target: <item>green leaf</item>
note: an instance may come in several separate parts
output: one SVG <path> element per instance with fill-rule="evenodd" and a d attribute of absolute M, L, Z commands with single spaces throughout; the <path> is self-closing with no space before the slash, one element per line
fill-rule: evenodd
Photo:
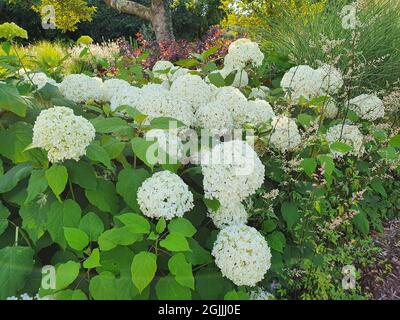
<path fill-rule="evenodd" d="M 64 190 L 66 186 L 68 179 L 68 173 L 67 168 L 61 165 L 53 164 L 50 168 L 46 170 L 45 175 L 46 178 L 49 186 L 52 190 L 56 197 L 60 200 L 61 200 L 60 195 Z"/>
<path fill-rule="evenodd" d="M 28 177 L 31 172 L 33 166 L 29 163 L 22 163 L 24 164 L 19 164 L 15 166 L 4 174 L 5 175 L 0 176 L 0 193 L 5 193 L 11 191 L 19 182 L 27 177 Z"/>
<path fill-rule="evenodd" d="M 14 247 L 6 247 L 0 250 L 0 300 L 4 300 L 8 297 L 16 295 L 24 287 L 27 276 L 31 273 L 34 264 L 33 257 L 34 253 L 32 249 L 27 247 L 12 246 Z"/>
<path fill-rule="evenodd" d="M 68 261 L 68 262 L 61 264 L 56 267 L 56 291 L 66 288 L 75 281 L 76 278 L 78 277 L 80 268 L 80 264 L 74 261 Z"/>
<path fill-rule="evenodd" d="M 157 270 L 157 261 L 156 263 L 157 258 L 155 254 L 143 251 L 134 256 L 131 267 L 131 272 L 132 280 L 133 284 L 137 287 L 141 294 L 145 288 L 150 284 L 154 277 Z"/>
<path fill-rule="evenodd" d="M 361 212 L 359 213 L 353 217 L 353 222 L 356 227 L 361 233 L 362 235 L 367 236 L 369 233 L 370 228 L 369 226 L 369 222 L 365 214 L 366 213 Z"/>
<path fill-rule="evenodd" d="M 101 146 L 98 144 L 94 142 L 87 147 L 86 151 L 86 155 L 90 160 L 101 163 L 109 169 L 112 169 L 111 160 L 109 155 L 105 149 Z"/>
<path fill-rule="evenodd" d="M 396 160 L 398 157 L 398 155 L 395 148 L 391 146 L 390 146 L 386 148 L 383 148 L 377 151 L 381 158 L 388 160 Z"/>
<path fill-rule="evenodd" d="M 102 221 L 95 213 L 91 212 L 89 212 L 82 218 L 79 224 L 79 229 L 83 230 L 89 237 L 90 241 L 97 241 L 99 236 L 103 233 L 104 229 L 104 225 Z"/>
<path fill-rule="evenodd" d="M 126 121 L 120 118 L 112 117 L 113 118 L 109 118 L 97 117 L 99 118 L 91 119 L 90 121 L 93 125 L 98 133 L 112 133 L 117 132 L 128 129 L 132 129 L 131 128 Z"/>
<path fill-rule="evenodd" d="M 35 243 L 42 237 L 47 229 L 48 219 L 48 213 L 51 207 L 52 202 L 49 198 L 44 205 L 36 202 L 32 202 L 28 204 L 25 204 L 20 207 L 19 214 L 22 219 L 22 227 L 28 234 L 31 240 Z"/>
<path fill-rule="evenodd" d="M 87 234 L 83 231 L 77 228 L 64 227 L 64 235 L 69 246 L 74 249 L 78 251 L 81 251 L 88 246 L 89 242 L 89 238 Z"/>
<path fill-rule="evenodd" d="M 185 255 L 183 253 L 179 253 L 174 255 L 169 259 L 168 263 L 168 267 L 171 273 L 175 276 L 175 280 L 180 284 L 183 286 L 190 288 L 194 290 L 194 279 L 192 271 L 192 265 L 186 261 Z"/>
<path fill-rule="evenodd" d="M 7 228 L 8 226 L 8 218 L 10 214 L 9 210 L 0 202 L 0 236 L 2 235 Z"/>
<path fill-rule="evenodd" d="M 227 292 L 225 296 L 224 295 L 224 300 L 249 300 L 249 297 L 248 293 L 241 291 L 232 290 L 232 291 Z"/>
<path fill-rule="evenodd" d="M 218 88 L 224 87 L 225 85 L 225 80 L 223 76 L 222 76 L 220 72 L 213 72 L 215 73 L 210 73 L 208 76 L 208 78 L 211 84 L 215 85 Z"/>
<path fill-rule="evenodd" d="M 69 199 L 62 203 L 56 202 L 52 203 L 50 210 L 48 213 L 48 221 L 47 228 L 50 234 L 51 238 L 63 248 L 66 249 L 66 240 L 64 234 L 64 227 L 71 227 L 73 228 L 78 227 L 80 221 L 81 215 L 81 208 L 74 200 Z"/>
<path fill-rule="evenodd" d="M 39 170 L 33 170 L 30 177 L 27 190 L 28 195 L 25 201 L 25 203 L 29 203 L 30 202 L 36 198 L 38 194 L 42 193 L 47 189 L 48 185 L 47 178 L 46 180 L 45 174 L 45 170 L 41 169 L 37 169 Z"/>
<path fill-rule="evenodd" d="M 164 217 L 161 217 L 159 221 L 157 222 L 156 227 L 156 231 L 159 235 L 160 234 L 165 231 L 166 225 L 166 221 Z"/>
<path fill-rule="evenodd" d="M 126 213 L 115 217 L 117 219 L 123 223 L 130 232 L 140 234 L 147 234 L 150 232 L 150 228 L 151 228 L 150 224 L 146 218 L 140 215 L 132 213 Z"/>
<path fill-rule="evenodd" d="M 83 263 L 83 267 L 87 269 L 91 269 L 96 268 L 101 266 L 100 261 L 100 252 L 98 248 L 97 248 L 93 250 L 91 254 Z"/>
<path fill-rule="evenodd" d="M 188 288 L 183 286 L 176 282 L 176 280 L 170 275 L 160 278 L 155 287 L 156 295 L 159 300 L 190 300 L 192 296 L 191 295 L 191 290 Z"/>
<path fill-rule="evenodd" d="M 192 67 L 197 66 L 201 63 L 198 60 L 194 59 L 182 59 L 184 60 L 180 60 L 174 63 L 178 66 L 179 66 L 187 68 L 191 68 Z"/>
<path fill-rule="evenodd" d="M 142 235 L 138 234 L 133 234 L 125 227 L 122 228 L 114 228 L 106 231 L 99 236 L 98 241 L 99 246 L 101 251 L 108 251 L 114 248 L 118 245 L 127 246 L 132 244 L 137 241 L 142 239 Z"/>
<path fill-rule="evenodd" d="M 20 95 L 16 87 L 10 84 L 0 83 L 0 109 L 10 111 L 21 117 L 25 117 L 27 108 L 27 105 L 24 99 Z"/>
<path fill-rule="evenodd" d="M 172 233 L 179 233 L 186 237 L 192 237 L 197 231 L 196 229 L 188 219 L 178 217 L 171 220 L 169 224 L 168 225 L 168 230 Z"/>
<path fill-rule="evenodd" d="M 317 166 L 317 162 L 316 159 L 312 158 L 306 158 L 302 160 L 301 165 L 301 166 L 305 172 L 309 177 L 312 177 L 313 172 L 314 173 Z"/>
<path fill-rule="evenodd" d="M 137 192 L 139 188 L 146 179 L 150 177 L 150 174 L 144 169 L 136 169 L 129 168 L 121 170 L 118 176 L 118 181 L 116 185 L 116 189 L 118 193 L 122 196 L 125 202 L 135 211 L 139 212 L 140 210 L 137 200 Z"/>
<path fill-rule="evenodd" d="M 203 198 L 203 201 L 207 208 L 211 210 L 212 211 L 216 212 L 220 207 L 220 202 L 216 199 L 211 199 Z"/>
<path fill-rule="evenodd" d="M 393 147 L 394 148 L 400 148 L 400 134 L 397 135 L 391 138 L 389 142 L 389 146 Z"/>
<path fill-rule="evenodd" d="M 132 149 L 135 155 L 149 167 L 153 169 L 154 165 L 158 162 L 158 145 L 157 141 L 146 141 L 148 140 L 142 138 L 136 137 L 131 140 Z"/>
<path fill-rule="evenodd" d="M 299 114 L 297 117 L 298 122 L 304 127 L 308 127 L 314 119 L 314 117 L 310 115 L 306 114 Z"/>
<path fill-rule="evenodd" d="M 117 283 L 115 276 L 111 272 L 105 271 L 94 277 L 90 281 L 89 285 L 89 289 L 90 293 L 94 300 L 118 300 L 119 297 Z"/>
<path fill-rule="evenodd" d="M 387 198 L 388 195 L 387 194 L 383 185 L 381 181 L 377 179 L 371 181 L 371 186 L 375 192 L 379 193 L 382 197 Z"/>
<path fill-rule="evenodd" d="M 112 214 L 116 213 L 118 210 L 118 198 L 116 193 L 114 184 L 110 181 L 108 181 L 101 179 L 97 179 L 97 185 L 95 190 L 91 190 L 87 189 L 85 190 L 85 194 L 90 203 L 98 208 L 104 212 L 108 212 Z"/>
<path fill-rule="evenodd" d="M 284 252 L 284 248 L 286 243 L 285 237 L 283 233 L 279 231 L 275 231 L 271 234 L 267 235 L 267 239 L 268 243 L 271 248 L 272 249 L 282 253 Z"/>
<path fill-rule="evenodd" d="M 281 207 L 281 212 L 283 217 L 287 224 L 288 229 L 292 229 L 292 228 L 300 219 L 300 214 L 297 207 L 294 203 L 286 202 L 284 202 Z"/>
<path fill-rule="evenodd" d="M 332 174 L 334 170 L 335 167 L 334 162 L 332 157 L 328 155 L 320 155 L 319 157 L 319 161 L 321 165 L 324 169 L 324 175 L 330 185 L 331 181 L 332 183 Z"/>
<path fill-rule="evenodd" d="M 68 170 L 68 174 L 71 182 L 78 185 L 84 189 L 95 190 L 97 185 L 96 173 L 93 166 L 89 163 L 82 160 L 77 162 L 69 162 L 65 163 Z"/>
<path fill-rule="evenodd" d="M 115 159 L 124 151 L 125 147 L 125 142 L 122 142 L 116 138 L 109 136 L 103 136 L 102 139 L 102 145 L 103 147 L 109 155 L 111 159 Z"/>
<path fill-rule="evenodd" d="M 57 292 L 51 296 L 56 300 L 60 300 L 64 301 L 66 300 L 70 301 L 81 300 L 87 300 L 87 297 L 83 291 L 79 289 L 77 290 L 73 290 L 67 289 L 69 290 L 64 290 Z"/>
<path fill-rule="evenodd" d="M 191 251 L 186 251 L 185 254 L 187 261 L 194 265 L 199 265 L 212 263 L 213 259 L 209 251 L 208 251 L 202 247 L 200 245 L 195 239 L 191 238 L 188 239 L 189 246 Z"/>
<path fill-rule="evenodd" d="M 174 232 L 168 235 L 164 240 L 160 241 L 160 246 L 167 249 L 168 250 L 173 252 L 186 251 L 190 251 L 190 249 L 188 243 L 184 235 Z"/>
<path fill-rule="evenodd" d="M 168 117 L 157 117 L 159 118 L 155 118 L 150 121 L 150 126 L 148 126 L 152 129 L 161 129 L 165 130 L 186 127 L 186 125 L 182 122 L 174 118 Z"/>
<path fill-rule="evenodd" d="M 330 145 L 330 149 L 335 152 L 338 152 L 342 154 L 345 154 L 351 151 L 352 151 L 353 148 L 347 144 L 342 142 L 335 142 Z"/>
<path fill-rule="evenodd" d="M 277 226 L 277 223 L 273 220 L 264 220 L 262 224 L 262 230 L 267 233 L 271 232 L 275 230 Z"/>
<path fill-rule="evenodd" d="M 214 46 L 210 48 L 201 54 L 203 62 L 204 61 L 208 59 L 208 58 L 217 52 L 218 52 L 219 48 L 219 46 Z"/>

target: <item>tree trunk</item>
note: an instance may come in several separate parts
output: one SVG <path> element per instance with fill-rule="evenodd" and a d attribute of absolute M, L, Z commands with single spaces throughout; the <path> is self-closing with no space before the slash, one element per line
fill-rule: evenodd
<path fill-rule="evenodd" d="M 151 8 L 152 12 L 152 26 L 156 36 L 156 40 L 159 42 L 165 41 L 169 42 L 174 40 L 174 37 L 172 25 L 172 20 L 170 12 L 168 5 L 168 1 L 160 0 L 152 0 Z"/>
<path fill-rule="evenodd" d="M 151 7 L 144 6 L 134 1 L 126 0 L 103 0 L 105 4 L 123 13 L 137 16 L 147 21 L 151 22 L 154 33 L 155 31 L 156 40 L 159 42 L 167 41 L 167 42 L 175 40 L 172 25 L 172 19 L 170 13 L 169 4 L 169 0 L 151 0 Z"/>

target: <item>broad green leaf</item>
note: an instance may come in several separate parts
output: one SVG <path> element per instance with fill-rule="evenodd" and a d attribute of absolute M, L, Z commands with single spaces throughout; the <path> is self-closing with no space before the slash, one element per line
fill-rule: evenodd
<path fill-rule="evenodd" d="M 131 282 L 129 278 L 130 283 L 127 284 L 124 280 L 120 278 L 116 278 L 111 272 L 105 271 L 92 278 L 89 284 L 89 290 L 91 295 L 94 300 L 132 300 L 132 298 L 137 292 L 133 293 L 134 290 L 133 287 L 128 287 Z"/>
<path fill-rule="evenodd" d="M 60 200 L 61 200 L 60 195 L 64 190 L 67 184 L 68 180 L 68 173 L 67 169 L 63 165 L 53 164 L 50 168 L 46 170 L 45 175 L 46 178 L 49 186 L 52 190 L 56 197 Z"/>
<path fill-rule="evenodd" d="M 129 231 L 133 233 L 144 234 L 148 234 L 150 231 L 151 226 L 147 219 L 143 216 L 137 214 L 131 213 L 127 213 L 114 217 L 123 223 Z"/>
<path fill-rule="evenodd" d="M 35 202 L 31 202 L 27 204 L 24 204 L 20 207 L 19 214 L 22 219 L 22 226 L 24 230 L 28 233 L 31 240 L 35 243 L 42 237 L 47 229 L 48 219 L 48 213 L 51 207 L 52 203 L 51 198 L 48 198 L 45 204 Z"/>
<path fill-rule="evenodd" d="M 68 175 L 72 183 L 76 184 L 84 189 L 95 190 L 97 185 L 96 174 L 93 165 L 87 162 L 81 160 L 77 162 L 73 161 L 64 163 L 68 170 Z"/>
<path fill-rule="evenodd" d="M 14 247 L 6 247 L 0 250 L 0 300 L 4 300 L 8 297 L 16 295 L 24 286 L 28 276 L 32 271 L 34 264 L 33 257 L 34 253 L 32 249 L 27 247 L 12 246 Z"/>
<path fill-rule="evenodd" d="M 312 158 L 306 158 L 302 160 L 301 165 L 301 166 L 305 172 L 309 177 L 312 177 L 313 172 L 314 173 L 317 166 L 317 162 L 316 159 Z"/>
<path fill-rule="evenodd" d="M 111 160 L 109 155 L 105 149 L 101 146 L 98 144 L 94 142 L 87 147 L 86 151 L 86 155 L 90 160 L 101 163 L 109 169 L 112 169 Z"/>
<path fill-rule="evenodd" d="M 271 248 L 272 249 L 282 253 L 284 252 L 284 248 L 286 243 L 285 237 L 283 233 L 279 231 L 275 231 L 271 234 L 267 235 L 267 239 L 268 243 Z"/>
<path fill-rule="evenodd" d="M 25 117 L 26 112 L 27 108 L 27 104 L 23 98 L 20 95 L 16 87 L 10 84 L 0 83 L 0 109 L 10 111 L 21 117 Z"/>
<path fill-rule="evenodd" d="M 150 177 L 150 174 L 144 169 L 136 169 L 128 168 L 121 170 L 118 176 L 118 181 L 116 185 L 116 189 L 118 193 L 122 196 L 124 200 L 131 208 L 137 212 L 141 211 L 137 202 L 137 192 L 139 188 L 146 179 Z"/>
<path fill-rule="evenodd" d="M 99 236 L 98 241 L 99 246 L 101 251 L 106 251 L 110 250 L 114 248 L 118 245 L 127 246 L 132 244 L 137 241 L 142 239 L 142 235 L 138 234 L 133 234 L 125 227 L 121 228 L 114 228 L 106 231 Z"/>
<path fill-rule="evenodd" d="M 157 222 L 156 227 L 156 231 L 159 235 L 160 234 L 165 231 L 166 225 L 166 221 L 164 217 L 161 217 L 159 221 Z"/>
<path fill-rule="evenodd" d="M 131 267 L 132 282 L 136 286 L 141 294 L 145 288 L 150 284 L 154 277 L 157 270 L 157 256 L 153 253 L 142 251 L 134 256 Z"/>
<path fill-rule="evenodd" d="M 200 294 L 201 299 L 206 300 L 219 300 L 223 298 L 227 291 L 233 290 L 232 282 L 227 279 L 223 277 L 221 271 L 217 268 L 212 266 L 208 266 L 203 268 L 195 274 L 196 290 Z"/>
<path fill-rule="evenodd" d="M 225 80 L 223 76 L 222 76 L 220 72 L 213 72 L 208 75 L 208 78 L 211 83 L 212 84 L 218 88 L 226 86 L 225 85 Z"/>
<path fill-rule="evenodd" d="M 0 237 L 7 228 L 8 226 L 8 218 L 10 214 L 9 210 L 4 206 L 3 205 L 0 200 Z"/>
<path fill-rule="evenodd" d="M 330 145 L 330 149 L 335 152 L 338 152 L 342 154 L 345 154 L 351 151 L 352 151 L 353 148 L 349 145 L 345 143 L 341 142 L 335 142 Z"/>
<path fill-rule="evenodd" d="M 70 301 L 81 300 L 87 300 L 87 297 L 83 291 L 79 289 L 77 290 L 73 290 L 67 289 L 69 290 L 64 290 L 57 292 L 54 294 L 52 294 L 52 297 L 56 300 L 60 300 L 64 301 L 66 300 Z"/>
<path fill-rule="evenodd" d="M 157 141 L 147 141 L 146 139 L 137 137 L 131 140 L 132 149 L 135 155 L 149 167 L 153 169 L 154 165 L 158 162 L 158 145 Z"/>
<path fill-rule="evenodd" d="M 387 198 L 387 194 L 383 185 L 381 181 L 377 179 L 371 181 L 371 186 L 375 192 L 379 193 L 382 197 Z"/>
<path fill-rule="evenodd" d="M 15 166 L 4 174 L 5 175 L 0 176 L 0 193 L 5 193 L 11 191 L 19 182 L 27 177 L 28 177 L 32 170 L 32 165 L 29 163 L 23 163 Z"/>
<path fill-rule="evenodd" d="M 83 231 L 77 228 L 64 227 L 64 235 L 69 246 L 74 249 L 78 251 L 82 251 L 84 248 L 88 246 L 89 242 L 89 238 L 87 234 Z"/>
<path fill-rule="evenodd" d="M 100 209 L 101 211 L 106 212 L 113 214 L 117 212 L 118 208 L 118 198 L 116 193 L 114 184 L 110 181 L 108 181 L 101 179 L 97 179 L 97 185 L 95 190 L 91 190 L 87 189 L 85 190 L 85 194 L 90 203 Z"/>
<path fill-rule="evenodd" d="M 381 157 L 382 158 L 388 160 L 396 160 L 398 157 L 398 153 L 397 153 L 395 148 L 391 146 L 385 148 L 383 148 L 379 150 L 378 149 L 378 153 Z"/>
<path fill-rule="evenodd" d="M 334 162 L 332 157 L 328 155 L 320 155 L 319 157 L 319 161 L 321 165 L 324 169 L 324 175 L 330 185 L 331 181 L 332 183 L 332 174 L 334 170 L 335 167 Z"/>
<path fill-rule="evenodd" d="M 38 194 L 42 193 L 47 189 L 48 185 L 48 183 L 45 174 L 45 170 L 41 169 L 37 169 L 39 170 L 33 170 L 30 177 L 27 190 L 28 195 L 24 203 L 28 203 L 32 201 L 36 198 Z"/>
<path fill-rule="evenodd" d="M 186 251 L 190 251 L 190 249 L 188 243 L 186 239 L 182 234 L 175 232 L 168 234 L 165 239 L 160 241 L 160 246 L 167 249 L 168 250 L 173 252 Z"/>
<path fill-rule="evenodd" d="M 207 207 L 209 209 L 212 211 L 216 212 L 220 207 L 220 202 L 216 199 L 211 199 L 203 198 L 203 201 L 204 203 Z"/>
<path fill-rule="evenodd" d="M 120 118 L 113 117 L 111 118 L 107 118 L 97 117 L 99 118 L 91 119 L 91 121 L 90 121 L 93 125 L 98 133 L 110 133 L 117 132 L 123 130 L 129 129 L 131 128 L 126 121 Z"/>
<path fill-rule="evenodd" d="M 77 278 L 79 274 L 80 269 L 80 265 L 78 262 L 72 261 L 68 261 L 68 262 L 60 264 L 56 267 L 56 288 L 55 290 L 49 289 L 50 290 L 45 290 L 41 289 L 40 291 L 41 295 L 45 295 L 49 293 L 51 293 L 55 291 L 59 291 L 66 288 L 74 282 Z"/>
<path fill-rule="evenodd" d="M 182 253 L 178 253 L 171 257 L 168 262 L 168 267 L 171 273 L 175 276 L 175 280 L 180 284 L 183 286 L 190 288 L 194 290 L 194 279 L 192 271 L 192 265 L 186 261 L 185 255 Z"/>
<path fill-rule="evenodd" d="M 150 128 L 153 129 L 165 129 L 165 130 L 178 128 L 185 127 L 186 125 L 180 121 L 174 118 L 166 117 L 157 117 L 159 118 L 155 118 L 150 121 Z"/>
<path fill-rule="evenodd" d="M 101 266 L 100 261 L 100 252 L 98 248 L 97 248 L 93 250 L 91 254 L 83 263 L 83 267 L 87 269 L 91 269 L 96 268 Z"/>
<path fill-rule="evenodd" d="M 81 217 L 81 207 L 74 201 L 69 199 L 62 203 L 54 202 L 51 206 L 50 210 L 48 213 L 48 221 L 47 228 L 50 234 L 51 238 L 63 248 L 66 249 L 66 240 L 64 234 L 64 227 L 78 227 Z"/>
<path fill-rule="evenodd" d="M 122 142 L 116 138 L 106 135 L 102 137 L 102 146 L 106 151 L 109 155 L 111 159 L 116 159 L 122 153 L 125 148 L 125 142 Z"/>
<path fill-rule="evenodd" d="M 368 219 L 367 218 L 365 213 L 361 212 L 354 216 L 353 218 L 353 222 L 356 227 L 361 234 L 365 236 L 367 236 L 369 233 L 370 228 Z"/>
<path fill-rule="evenodd" d="M 187 261 L 194 265 L 199 265 L 211 263 L 213 259 L 210 252 L 203 248 L 195 239 L 191 238 L 188 239 L 189 246 L 191 251 L 187 251 L 184 253 L 186 257 Z"/>
<path fill-rule="evenodd" d="M 277 223 L 273 220 L 264 220 L 262 224 L 262 230 L 267 233 L 271 232 L 275 230 L 277 226 Z"/>
<path fill-rule="evenodd" d="M 400 148 L 400 134 L 397 135 L 391 138 L 389 142 L 389 146 L 393 147 L 394 148 Z"/>
<path fill-rule="evenodd" d="M 176 282 L 172 275 L 168 275 L 168 276 L 160 278 L 155 287 L 156 295 L 159 300 L 190 300 L 192 296 L 191 295 L 191 290 L 188 288 L 183 286 Z"/>
<path fill-rule="evenodd" d="M 194 59 L 185 59 L 174 62 L 176 65 L 181 67 L 190 68 L 198 65 L 201 63 L 198 60 Z"/>
<path fill-rule="evenodd" d="M 314 117 L 310 115 L 306 114 L 302 113 L 304 114 L 299 114 L 297 117 L 298 122 L 304 127 L 308 127 L 314 119 Z"/>
<path fill-rule="evenodd" d="M 197 231 L 196 229 L 188 219 L 178 217 L 171 220 L 169 224 L 168 225 L 168 230 L 172 233 L 179 233 L 186 237 L 192 237 Z"/>
<path fill-rule="evenodd" d="M 288 202 L 284 202 L 281 207 L 281 212 L 283 217 L 287 224 L 288 229 L 292 229 L 292 228 L 300 219 L 300 214 L 297 207 L 294 203 Z"/>
<path fill-rule="evenodd" d="M 91 212 L 90 212 L 83 216 L 79 224 L 79 229 L 83 230 L 89 237 L 90 241 L 97 241 L 99 236 L 103 233 L 104 229 L 104 225 L 102 221 L 95 213 Z"/>

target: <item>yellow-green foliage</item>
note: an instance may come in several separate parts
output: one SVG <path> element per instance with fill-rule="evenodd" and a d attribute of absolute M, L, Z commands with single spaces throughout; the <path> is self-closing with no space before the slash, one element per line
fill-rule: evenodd
<path fill-rule="evenodd" d="M 48 41 L 43 41 L 34 45 L 29 48 L 29 53 L 32 57 L 32 61 L 36 68 L 51 73 L 61 66 L 66 54 L 63 50 L 60 44 L 56 43 L 46 42 Z"/>
<path fill-rule="evenodd" d="M 53 6 L 55 11 L 55 19 L 56 27 L 64 32 L 69 31 L 76 31 L 78 23 L 88 21 L 92 21 L 92 16 L 95 11 L 96 13 L 96 7 L 92 6 L 88 6 L 87 1 L 83 0 L 42 0 L 39 5 L 33 6 L 33 10 L 39 13 L 42 13 L 42 9 L 46 6 Z"/>

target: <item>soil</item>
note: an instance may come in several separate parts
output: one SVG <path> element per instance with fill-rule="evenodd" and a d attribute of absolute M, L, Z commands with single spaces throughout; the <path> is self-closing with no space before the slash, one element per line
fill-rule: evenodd
<path fill-rule="evenodd" d="M 377 264 L 364 270 L 361 284 L 364 292 L 371 294 L 373 300 L 400 300 L 400 220 L 394 220 L 385 224 L 385 229 L 383 233 L 376 236 L 375 241 L 376 245 L 381 248 L 381 252 L 376 254 Z"/>

